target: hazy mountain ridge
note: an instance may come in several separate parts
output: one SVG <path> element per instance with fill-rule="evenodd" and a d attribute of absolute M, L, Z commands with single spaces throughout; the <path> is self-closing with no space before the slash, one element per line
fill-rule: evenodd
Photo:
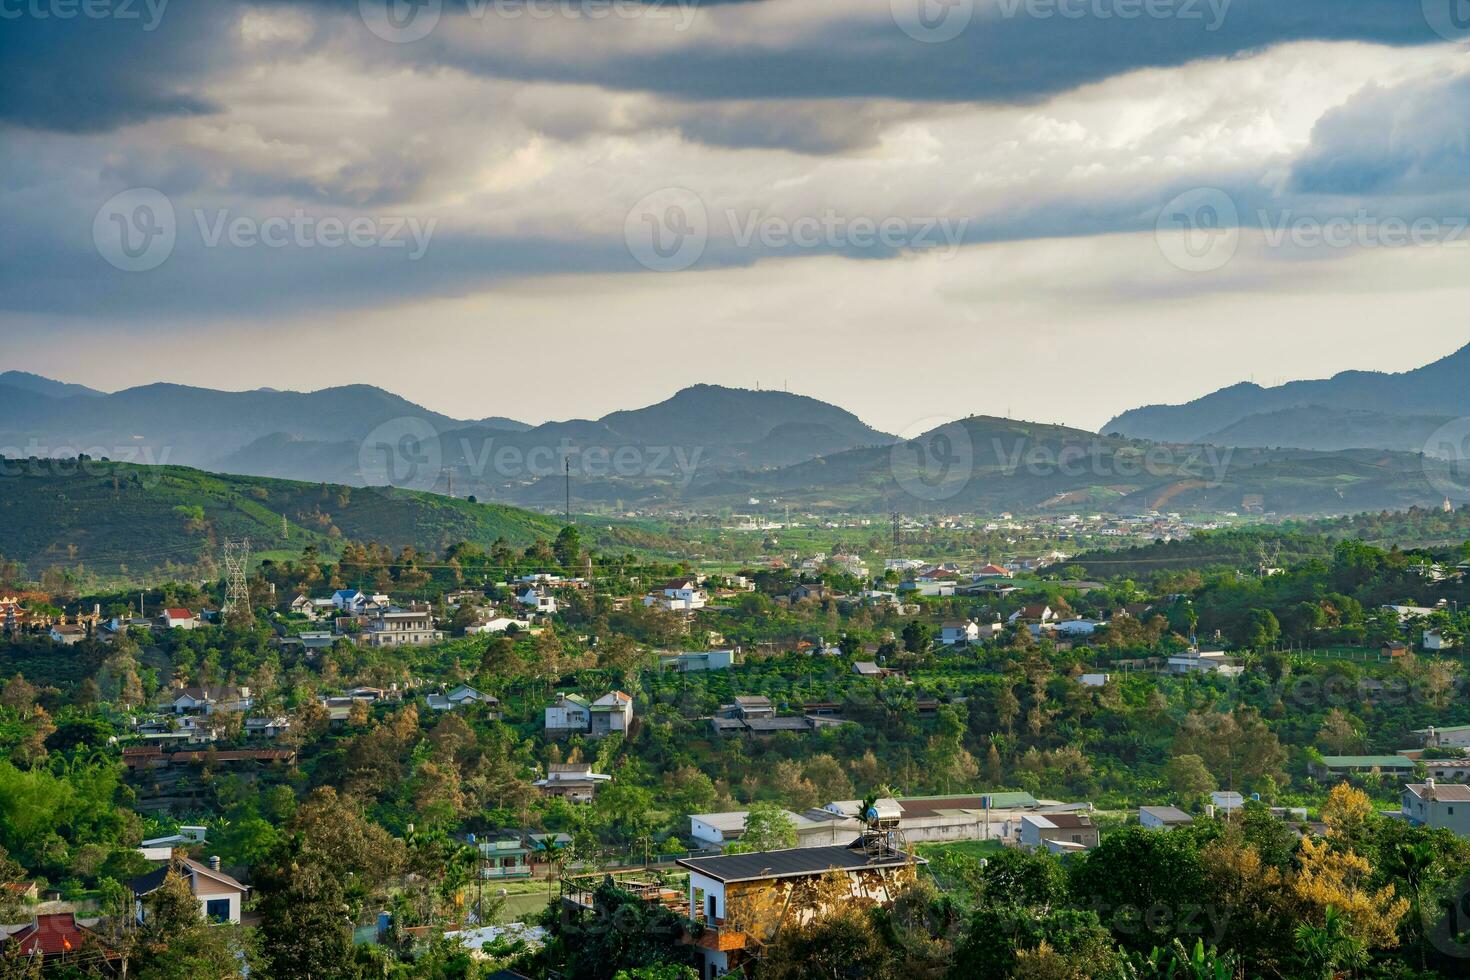
<path fill-rule="evenodd" d="M 1161 442 L 1217 442 L 1233 445 L 1268 445 L 1327 450 L 1342 448 L 1379 448 L 1420 452 L 1424 440 L 1415 441 L 1421 431 L 1425 438 L 1447 419 L 1470 415 L 1470 345 L 1438 360 L 1399 374 L 1347 370 L 1327 379 L 1296 381 L 1268 389 L 1248 382 L 1232 385 L 1182 405 L 1149 405 L 1125 412 L 1106 423 L 1099 431 Z M 1412 420 L 1402 423 L 1388 421 L 1394 417 Z"/>

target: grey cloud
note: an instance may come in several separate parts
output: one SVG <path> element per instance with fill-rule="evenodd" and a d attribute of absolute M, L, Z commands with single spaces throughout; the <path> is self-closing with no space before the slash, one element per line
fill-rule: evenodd
<path fill-rule="evenodd" d="M 1461 193 L 1470 172 L 1470 78 L 1459 77 L 1412 82 L 1389 88 L 1370 85 L 1349 102 L 1325 115 L 1314 129 L 1311 146 L 1292 168 L 1292 188 L 1304 193 L 1347 195 L 1440 195 L 1446 192 Z"/>

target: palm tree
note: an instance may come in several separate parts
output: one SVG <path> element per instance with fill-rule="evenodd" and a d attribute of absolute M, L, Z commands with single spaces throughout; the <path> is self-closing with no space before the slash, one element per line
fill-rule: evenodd
<path fill-rule="evenodd" d="M 1325 910 L 1323 925 L 1319 927 L 1306 923 L 1298 926 L 1294 933 L 1298 954 L 1303 963 L 1312 974 L 1325 980 L 1332 980 L 1341 968 L 1352 970 L 1365 966 L 1369 959 L 1366 946 L 1349 932 L 1347 920 L 1330 904 Z"/>

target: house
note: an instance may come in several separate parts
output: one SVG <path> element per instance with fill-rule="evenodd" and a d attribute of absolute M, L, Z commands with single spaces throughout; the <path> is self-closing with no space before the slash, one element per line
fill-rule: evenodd
<path fill-rule="evenodd" d="M 1213 811 L 1218 811 L 1228 815 L 1233 812 L 1242 809 L 1244 804 L 1244 798 L 1240 793 L 1232 791 L 1215 791 L 1210 793 L 1210 806 Z"/>
<path fill-rule="evenodd" d="M 1470 747 L 1470 725 L 1440 727 L 1434 726 L 1421 730 L 1417 730 L 1413 733 L 1420 737 L 1425 748 L 1465 748 Z"/>
<path fill-rule="evenodd" d="M 1058 853 L 1076 850 L 1089 850 L 1097 846 L 1100 834 L 1088 815 L 1081 813 L 1060 813 L 1022 815 L 1020 822 L 1020 845 L 1029 850 L 1046 849 Z"/>
<path fill-rule="evenodd" d="M 1416 826 L 1449 829 L 1462 838 L 1470 838 L 1470 786 L 1462 785 L 1442 786 L 1430 779 L 1421 784 L 1407 784 L 1403 790 L 1401 811 L 1403 818 Z"/>
<path fill-rule="evenodd" d="M 247 886 L 221 871 L 219 857 L 211 857 L 207 866 L 188 858 L 177 858 L 149 873 L 133 880 L 130 885 L 136 904 L 136 912 L 139 923 L 144 920 L 145 910 L 142 899 L 162 885 L 171 870 L 185 878 L 193 894 L 199 902 L 201 915 L 212 921 L 239 923 L 242 903 L 249 890 Z"/>
<path fill-rule="evenodd" d="M 880 679 L 888 675 L 888 671 L 880 666 L 875 662 L 869 661 L 858 661 L 853 664 L 853 671 L 860 676 L 869 678 Z"/>
<path fill-rule="evenodd" d="M 806 600 L 820 601 L 831 595 L 829 590 L 823 583 L 800 583 L 791 589 L 789 596 L 793 603 Z"/>
<path fill-rule="evenodd" d="M 1391 641 L 1384 644 L 1380 651 L 1380 661 L 1391 661 L 1403 658 L 1410 653 L 1410 648 L 1406 643 L 1399 641 Z"/>
<path fill-rule="evenodd" d="M 291 728 L 289 719 L 285 714 L 271 716 L 249 717 L 244 720 L 244 732 L 248 735 L 253 735 L 265 738 L 276 738 L 286 733 Z"/>
<path fill-rule="evenodd" d="M 722 706 L 721 712 L 724 716 L 746 720 L 771 718 L 775 716 L 775 708 L 769 697 L 744 695 L 735 697 L 732 704 Z"/>
<path fill-rule="evenodd" d="M 678 612 L 691 612 L 703 608 L 707 602 L 707 595 L 693 578 L 680 578 L 667 581 L 658 589 L 643 598 L 645 607 L 657 605 L 666 610 Z"/>
<path fill-rule="evenodd" d="M 82 625 L 59 623 L 51 626 L 48 631 L 48 635 L 52 642 L 66 646 L 73 646 L 87 638 L 87 631 Z"/>
<path fill-rule="evenodd" d="M 1082 686 L 1098 688 L 1106 686 L 1110 679 L 1110 674 L 1106 673 L 1082 673 L 1077 679 Z"/>
<path fill-rule="evenodd" d="M 1438 629 L 1424 630 L 1422 637 L 1422 644 L 1425 650 L 1434 652 L 1452 649 L 1457 645 L 1453 639 L 1447 637 Z"/>
<path fill-rule="evenodd" d="M 250 688 L 230 685 L 208 686 L 180 686 L 172 690 L 165 705 L 176 714 L 200 714 L 209 715 L 219 711 L 248 711 L 253 705 Z"/>
<path fill-rule="evenodd" d="M 626 693 L 615 690 L 594 701 L 590 706 L 590 718 L 589 737 L 599 738 L 614 734 L 626 734 L 630 728 L 634 719 L 633 699 Z"/>
<path fill-rule="evenodd" d="M 984 566 L 975 572 L 973 577 L 975 580 L 1009 578 L 1013 578 L 1013 573 L 1009 570 L 1001 566 L 992 563 Z"/>
<path fill-rule="evenodd" d="M 12 950 L 18 951 L 18 958 L 36 959 L 45 964 L 64 964 L 81 958 L 84 953 L 89 961 L 100 951 L 104 959 L 115 959 L 118 955 L 109 949 L 100 935 L 78 923 L 73 912 L 57 912 L 37 915 L 32 922 L 7 936 L 0 935 L 0 951 L 9 956 Z"/>
<path fill-rule="evenodd" d="M 158 617 L 158 623 L 162 629 L 177 629 L 191 630 L 197 628 L 200 624 L 199 616 L 185 608 L 174 607 L 164 609 Z"/>
<path fill-rule="evenodd" d="M 588 701 L 578 694 L 559 692 L 553 704 L 547 706 L 544 712 L 544 729 L 547 737 L 558 738 L 589 731 L 591 724 L 591 707 Z"/>
<path fill-rule="evenodd" d="M 434 628 L 432 609 L 426 604 L 401 609 L 393 608 L 381 609 L 365 622 L 355 638 L 360 645 L 369 647 L 404 646 L 420 646 L 433 644 L 444 639 L 444 634 Z"/>
<path fill-rule="evenodd" d="M 1433 614 L 1436 610 L 1432 608 L 1409 605 L 1401 605 L 1387 604 L 1379 608 L 1393 612 L 1402 625 L 1414 619 L 1427 617 Z"/>
<path fill-rule="evenodd" d="M 1054 624 L 1056 633 L 1060 635 L 1075 638 L 1087 637 L 1093 635 L 1101 624 L 1096 621 L 1082 618 L 1071 620 L 1059 621 Z"/>
<path fill-rule="evenodd" d="M 1007 622 L 1013 625 L 1018 622 L 1048 623 L 1057 618 L 1056 614 L 1047 604 L 1028 604 L 1012 613 Z"/>
<path fill-rule="evenodd" d="M 894 819 L 909 843 L 996 839 L 1006 838 L 1005 824 L 1028 812 L 1071 812 L 1079 805 L 1055 804 L 1044 807 L 1031 794 L 1023 792 L 990 793 L 878 799 L 874 805 L 885 818 Z M 844 800 L 826 804 L 822 809 L 836 816 L 857 819 L 862 815 L 863 800 Z"/>
<path fill-rule="evenodd" d="M 478 842 L 478 848 L 481 858 L 480 875 L 484 880 L 502 880 L 532 877 L 532 871 L 529 859 L 532 849 L 517 834 L 516 836 Z"/>
<path fill-rule="evenodd" d="M 1380 773 L 1404 776 L 1412 775 L 1416 761 L 1402 755 L 1358 755 L 1354 756 L 1322 756 L 1320 763 L 1314 762 L 1308 766 L 1311 774 L 1320 778 L 1345 776 L 1352 773 Z"/>
<path fill-rule="evenodd" d="M 798 896 L 811 892 L 806 886 L 834 874 L 846 877 L 849 901 L 866 906 L 886 906 L 916 878 L 917 868 L 927 862 L 890 845 L 881 834 L 865 832 L 861 839 L 851 844 L 679 859 L 677 865 L 688 874 L 687 910 L 698 927 L 688 938 L 701 958 L 700 977 L 712 977 L 741 972 L 753 960 L 754 952 L 767 946 L 785 922 L 802 923 L 824 910 L 804 905 Z"/>
<path fill-rule="evenodd" d="M 345 613 L 353 613 L 361 611 L 368 601 L 367 597 L 360 591 L 353 589 L 342 589 L 334 592 L 330 603 L 338 610 Z"/>
<path fill-rule="evenodd" d="M 671 668 L 679 672 L 696 672 L 728 669 L 735 664 L 737 651 L 732 649 L 701 652 L 691 652 L 667 654 L 660 654 L 660 667 Z"/>
<path fill-rule="evenodd" d="M 532 627 L 531 621 L 501 615 L 489 617 L 464 628 L 464 635 L 496 634 L 509 631 L 512 627 L 521 632 L 529 631 Z"/>
<path fill-rule="evenodd" d="M 799 847 L 817 847 L 850 842 L 863 826 L 859 820 L 822 811 L 799 814 L 788 811 L 782 811 L 795 829 Z M 720 847 L 727 843 L 739 840 L 745 834 L 747 810 L 714 813 L 690 814 L 690 837 L 700 847 Z"/>
<path fill-rule="evenodd" d="M 1173 806 L 1141 806 L 1139 812 L 1140 824 L 1144 827 L 1154 829 L 1171 829 L 1175 827 L 1186 826 L 1192 823 L 1192 816 Z"/>
<path fill-rule="evenodd" d="M 497 698 L 482 693 L 467 685 L 461 684 L 446 693 L 429 694 L 426 699 L 429 708 L 436 710 L 451 710 L 471 704 L 481 704 L 490 706 L 492 717 L 498 717 L 499 702 Z"/>
<path fill-rule="evenodd" d="M 145 859 L 152 861 L 169 861 L 175 849 L 185 849 L 206 843 L 207 828 L 203 826 L 188 825 L 180 827 L 178 833 L 161 837 L 142 840 L 138 849 Z"/>
<path fill-rule="evenodd" d="M 1183 653 L 1167 658 L 1167 672 L 1173 674 L 1212 673 L 1225 677 L 1237 677 L 1244 673 L 1244 667 L 1237 661 L 1220 651 L 1202 651 L 1197 648 L 1191 648 Z"/>
<path fill-rule="evenodd" d="M 948 646 L 978 642 L 981 634 L 980 626 L 972 620 L 957 621 L 946 621 L 941 626 L 939 641 L 942 645 Z"/>
<path fill-rule="evenodd" d="M 560 797 L 574 803 L 585 803 L 593 801 L 598 783 L 611 780 L 612 776 L 593 772 L 591 763 L 554 763 L 548 765 L 546 777 L 533 783 L 545 797 Z"/>
<path fill-rule="evenodd" d="M 525 589 L 517 595 L 517 601 L 523 606 L 545 615 L 554 615 L 558 609 L 556 597 L 538 586 L 532 586 Z"/>

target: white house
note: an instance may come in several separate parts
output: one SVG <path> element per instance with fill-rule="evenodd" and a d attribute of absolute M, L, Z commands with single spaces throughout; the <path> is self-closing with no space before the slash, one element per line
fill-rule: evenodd
<path fill-rule="evenodd" d="M 187 858 L 163 866 L 131 882 L 131 889 L 135 897 L 137 919 L 141 922 L 145 916 L 143 898 L 159 888 L 165 880 L 171 868 L 184 877 L 199 903 L 202 914 L 211 920 L 238 924 L 241 920 L 241 904 L 250 888 L 221 871 L 218 857 L 210 857 L 208 866 Z"/>
<path fill-rule="evenodd" d="M 451 710 L 469 704 L 484 704 L 498 707 L 499 703 L 497 698 L 484 694 L 465 684 L 460 684 L 445 694 L 431 694 L 427 696 L 427 702 L 429 707 L 436 710 Z"/>
<path fill-rule="evenodd" d="M 1244 673 L 1244 667 L 1221 651 L 1203 651 L 1193 648 L 1168 659 L 1168 672 L 1176 674 L 1203 673 L 1216 673 L 1225 677 L 1237 677 Z"/>
<path fill-rule="evenodd" d="M 594 738 L 598 738 L 613 734 L 625 734 L 631 726 L 634 717 L 633 700 L 629 694 L 615 690 L 592 702 L 590 706 L 590 720 L 589 735 Z"/>
<path fill-rule="evenodd" d="M 645 606 L 657 605 L 669 611 L 690 612 L 703 608 L 707 602 L 707 595 L 693 578 L 680 578 L 667 581 L 657 590 L 644 597 Z"/>
<path fill-rule="evenodd" d="M 973 643 L 980 639 L 981 631 L 980 626 L 972 620 L 952 621 L 942 624 L 940 632 L 939 641 L 942 645 L 953 645 Z"/>
<path fill-rule="evenodd" d="M 360 591 L 353 589 L 344 589 L 335 591 L 331 600 L 333 606 L 337 609 L 344 612 L 358 612 L 367 601 L 367 597 Z"/>
<path fill-rule="evenodd" d="M 586 699 L 575 693 L 558 693 L 555 702 L 544 709 L 544 728 L 547 734 L 553 737 L 575 733 L 587 732 L 590 728 L 591 708 Z"/>
<path fill-rule="evenodd" d="M 1146 828 L 1157 829 L 1170 829 L 1176 827 L 1192 824 L 1192 816 L 1173 806 L 1142 806 L 1139 813 L 1141 825 Z"/>
<path fill-rule="evenodd" d="M 689 652 L 665 654 L 660 654 L 660 666 L 666 668 L 672 668 L 680 672 L 697 672 L 730 669 L 735 663 L 737 650 L 731 649 L 700 652 Z"/>
<path fill-rule="evenodd" d="M 198 616 L 189 609 L 174 607 L 163 610 L 159 617 L 159 622 L 162 628 L 169 629 L 175 628 L 189 630 L 196 628 L 199 624 Z"/>
<path fill-rule="evenodd" d="M 1072 638 L 1092 636 L 1100 624 L 1095 621 L 1079 618 L 1055 623 L 1055 631 L 1060 635 Z"/>
<path fill-rule="evenodd" d="M 537 587 L 533 586 L 527 588 L 516 597 L 521 605 L 543 614 L 552 615 L 557 612 L 557 601 L 555 596 Z"/>
<path fill-rule="evenodd" d="M 1427 651 L 1439 651 L 1453 649 L 1456 645 L 1454 640 L 1446 637 L 1437 629 L 1431 629 L 1423 631 L 1422 644 Z"/>

